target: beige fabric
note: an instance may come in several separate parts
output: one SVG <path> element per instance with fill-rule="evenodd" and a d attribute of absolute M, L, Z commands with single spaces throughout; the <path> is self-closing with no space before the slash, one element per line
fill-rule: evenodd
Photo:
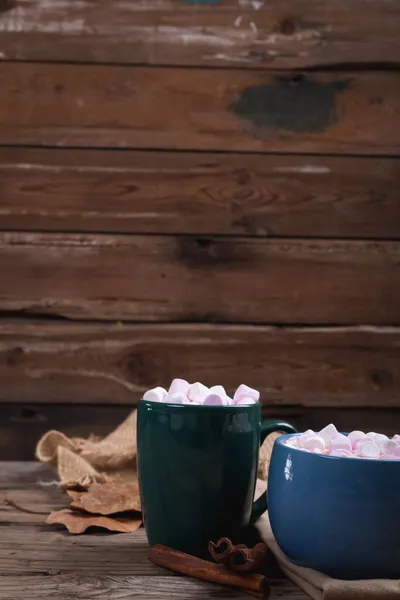
<path fill-rule="evenodd" d="M 359 580 L 347 581 L 334 579 L 314 570 L 294 565 L 281 551 L 273 535 L 267 513 L 265 513 L 256 524 L 262 538 L 272 551 L 285 574 L 314 600 L 400 600 L 400 580 Z"/>
<path fill-rule="evenodd" d="M 98 439 L 92 436 L 87 440 L 79 438 L 67 438 L 63 433 L 52 430 L 45 434 L 39 441 L 36 448 L 36 457 L 42 462 L 47 464 L 57 471 L 59 478 L 59 485 L 64 488 L 73 483 L 85 486 L 94 481 L 105 481 L 111 475 L 119 474 L 129 480 L 137 479 L 136 470 L 136 420 L 137 414 L 135 409 L 119 427 L 103 439 Z"/>

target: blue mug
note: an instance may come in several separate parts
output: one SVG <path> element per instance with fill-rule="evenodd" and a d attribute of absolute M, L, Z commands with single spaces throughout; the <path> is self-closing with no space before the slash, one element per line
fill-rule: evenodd
<path fill-rule="evenodd" d="M 341 579 L 400 578 L 400 461 L 334 457 L 306 452 L 284 444 L 293 434 L 281 436 L 275 443 L 271 458 L 268 482 L 268 508 L 272 531 L 280 548 L 294 563 L 320 571 L 332 577 Z"/>

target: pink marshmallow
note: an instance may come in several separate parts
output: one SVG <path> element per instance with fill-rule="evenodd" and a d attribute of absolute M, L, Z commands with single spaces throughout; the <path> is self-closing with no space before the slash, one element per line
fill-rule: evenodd
<path fill-rule="evenodd" d="M 355 452 L 356 457 L 375 459 L 380 457 L 380 450 L 378 446 L 373 440 L 367 439 L 368 440 L 358 442 Z"/>
<path fill-rule="evenodd" d="M 349 433 L 348 438 L 349 439 L 351 443 L 352 449 L 355 449 L 358 442 L 366 437 L 365 433 L 364 432 L 355 430 Z"/>
<path fill-rule="evenodd" d="M 256 401 L 254 399 L 247 397 L 241 397 L 235 404 L 236 406 L 243 405 L 257 404 L 256 403 Z"/>
<path fill-rule="evenodd" d="M 302 449 L 323 451 L 325 448 L 325 442 L 322 437 L 316 434 L 303 434 L 299 436 L 299 445 Z"/>
<path fill-rule="evenodd" d="M 331 439 L 337 435 L 338 435 L 338 432 L 335 426 L 331 423 L 322 429 L 318 434 L 324 441 L 327 447 Z"/>
<path fill-rule="evenodd" d="M 352 457 L 353 455 L 351 451 L 350 450 L 342 449 L 336 449 L 329 453 L 330 456 L 341 457 Z"/>
<path fill-rule="evenodd" d="M 394 450 L 398 449 L 397 448 L 397 444 L 395 440 L 388 439 L 380 444 L 379 444 L 381 452 L 384 454 L 392 454 Z"/>
<path fill-rule="evenodd" d="M 334 451 L 341 450 L 345 450 L 350 452 L 352 449 L 352 445 L 350 440 L 345 436 L 341 434 L 337 434 L 335 437 L 331 438 L 331 439 L 329 443 L 329 452 L 331 453 Z"/>
<path fill-rule="evenodd" d="M 206 386 L 199 382 L 195 382 L 189 386 L 187 394 L 188 397 L 191 402 L 202 403 L 205 397 L 209 394 L 209 390 Z"/>
<path fill-rule="evenodd" d="M 164 388 L 160 387 L 156 387 L 154 388 L 149 390 L 144 393 L 143 398 L 144 400 L 156 402 L 164 402 L 167 395 L 167 391 Z"/>
<path fill-rule="evenodd" d="M 186 380 L 178 378 L 174 378 L 171 384 L 168 391 L 169 394 L 176 393 L 181 393 L 187 395 L 190 385 Z"/>
<path fill-rule="evenodd" d="M 227 397 L 223 398 L 219 394 L 210 394 L 206 396 L 203 402 L 203 406 L 210 405 L 216 406 L 219 405 L 224 406 L 228 405 L 228 401 Z"/>
<path fill-rule="evenodd" d="M 209 392 L 212 394 L 216 394 L 220 396 L 221 398 L 230 400 L 229 399 L 229 397 L 228 397 L 224 388 L 222 385 L 217 385 L 210 387 Z"/>
<path fill-rule="evenodd" d="M 256 402 L 258 402 L 260 397 L 260 392 L 256 390 L 251 388 L 245 384 L 241 384 L 236 390 L 234 394 L 233 400 L 235 404 L 242 398 L 244 397 L 251 398 Z"/>
<path fill-rule="evenodd" d="M 186 396 L 186 395 L 180 392 L 178 392 L 174 393 L 168 394 L 164 401 L 165 402 L 173 404 L 190 404 L 190 402 Z"/>

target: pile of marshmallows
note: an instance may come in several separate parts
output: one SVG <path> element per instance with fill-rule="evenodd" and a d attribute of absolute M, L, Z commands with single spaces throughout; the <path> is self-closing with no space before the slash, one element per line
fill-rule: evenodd
<path fill-rule="evenodd" d="M 317 433 L 312 430 L 293 436 L 286 441 L 286 445 L 300 449 L 305 451 L 339 457 L 353 457 L 375 459 L 396 460 L 400 460 L 400 435 L 396 434 L 390 440 L 386 435 L 373 432 L 365 433 L 361 431 L 353 431 L 346 436 L 338 432 L 334 424 L 330 424 Z"/>
<path fill-rule="evenodd" d="M 201 383 L 197 382 L 191 384 L 185 380 L 177 378 L 172 381 L 168 391 L 161 387 L 156 387 L 145 392 L 143 399 L 149 401 L 178 404 L 215 405 L 231 406 L 247 405 L 257 403 L 260 397 L 260 392 L 251 388 L 244 384 L 239 385 L 234 394 L 233 399 L 228 396 L 223 386 L 216 385 L 209 388 Z"/>

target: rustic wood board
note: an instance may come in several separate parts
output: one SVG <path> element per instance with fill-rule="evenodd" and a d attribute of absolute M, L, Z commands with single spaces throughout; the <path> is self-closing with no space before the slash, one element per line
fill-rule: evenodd
<path fill-rule="evenodd" d="M 28 404 L 24 405 L 12 404 L 0 404 L 0 460 L 33 460 L 37 442 L 44 433 L 51 429 L 62 431 L 69 436 L 88 437 L 91 433 L 102 437 L 108 434 L 123 421 L 134 407 L 137 401 L 133 399 L 131 406 L 107 405 L 63 404 Z M 349 408 L 344 404 L 340 407 L 326 407 L 280 406 L 265 404 L 263 410 L 263 419 L 283 419 L 291 423 L 301 432 L 310 428 L 318 430 L 330 423 L 334 423 L 342 432 L 357 429 L 382 432 L 388 435 L 400 434 L 400 407 L 386 407 L 366 408 L 362 406 Z M 15 500 L 29 507 L 30 500 L 16 496 Z"/>
<path fill-rule="evenodd" d="M 167 387 L 174 376 L 186 377 L 189 381 L 200 380 L 209 385 L 224 384 L 230 394 L 241 382 L 247 382 L 261 391 L 261 398 L 265 405 L 364 407 L 400 407 L 400 367 L 398 357 L 400 341 L 400 328 L 344 327 L 307 328 L 198 325 L 123 325 L 51 322 L 1 321 L 0 326 L 0 402 L 53 404 L 58 403 L 133 405 L 147 389 L 159 385 Z M 31 420 L 41 422 L 41 416 L 31 415 Z M 22 415 L 14 418 L 25 420 Z M 104 412 L 104 423 L 108 422 Z"/>
<path fill-rule="evenodd" d="M 114 62 L 144 64 L 229 65 L 243 67 L 284 68 L 328 66 L 346 63 L 377 64 L 381 63 L 398 64 L 400 53 L 398 32 L 399 6 L 395 0 L 337 0 L 329 5 L 316 0 L 279 0 L 239 2 L 235 0 L 200 1 L 157 0 L 114 2 L 99 0 L 95 4 L 73 0 L 63 4 L 54 0 L 39 3 L 35 0 L 24 0 L 15 3 L 4 1 L 0 21 L 0 46 L 3 59 Z"/>
<path fill-rule="evenodd" d="M 16 233 L 1 233 L 0 238 L 0 271 L 7 279 L 7 285 L 0 288 L 0 310 L 21 311 L 78 318 L 150 321 L 201 321 L 262 323 L 367 324 L 400 325 L 400 306 L 398 300 L 400 292 L 400 244 L 395 242 L 374 242 L 323 240 L 274 240 L 251 238 L 168 236 L 131 236 Z"/>
<path fill-rule="evenodd" d="M 400 89 L 398 72 L 343 72 L 299 74 L 270 73 L 250 70 L 129 67 L 61 64 L 3 63 L 0 73 L 0 144 L 17 145 L 24 144 L 35 145 L 117 147 L 187 150 L 272 151 L 303 153 L 399 154 L 400 149 Z"/>
<path fill-rule="evenodd" d="M 124 232 L 141 233 L 236 234 L 282 236 L 400 238 L 400 159 L 381 158 L 274 156 L 161 152 L 12 148 L 0 148 L 0 225 L 2 229 Z"/>
<path fill-rule="evenodd" d="M 234 600 L 246 600 L 248 596 L 222 587 L 175 575 L 150 563 L 146 557 L 148 545 L 143 528 L 132 534 L 119 534 L 93 533 L 73 537 L 61 527 L 44 525 L 45 515 L 28 514 L 4 503 L 5 498 L 21 502 L 21 508 L 31 507 L 35 510 L 46 509 L 53 503 L 53 508 L 59 508 L 62 495 L 54 488 L 40 484 L 52 480 L 53 474 L 41 464 L 12 462 L 0 464 L 0 522 L 2 534 L 0 540 L 0 600 L 27 600 L 35 596 L 45 599 L 55 598 L 65 600 L 77 595 L 83 599 L 116 600 L 133 596 L 139 600 L 150 598 L 158 600 L 170 600 L 174 598 L 202 598 L 219 597 Z M 271 600 L 307 600 L 306 596 L 286 579 L 271 579 L 272 589 Z"/>
<path fill-rule="evenodd" d="M 133 598 L 137 600 L 187 600 L 191 598 L 198 600 L 213 598 L 222 598 L 228 600 L 248 600 L 250 595 L 225 588 L 221 591 L 218 586 L 192 579 L 180 577 L 168 577 L 160 573 L 158 576 L 113 575 L 105 576 L 68 575 L 36 576 L 32 575 L 0 576 L 1 596 L 2 600 L 28 600 L 33 592 L 44 600 L 70 600 L 75 597 L 86 600 L 119 600 L 123 598 Z M 310 600 L 307 595 L 286 580 L 274 580 L 269 600 Z"/>

